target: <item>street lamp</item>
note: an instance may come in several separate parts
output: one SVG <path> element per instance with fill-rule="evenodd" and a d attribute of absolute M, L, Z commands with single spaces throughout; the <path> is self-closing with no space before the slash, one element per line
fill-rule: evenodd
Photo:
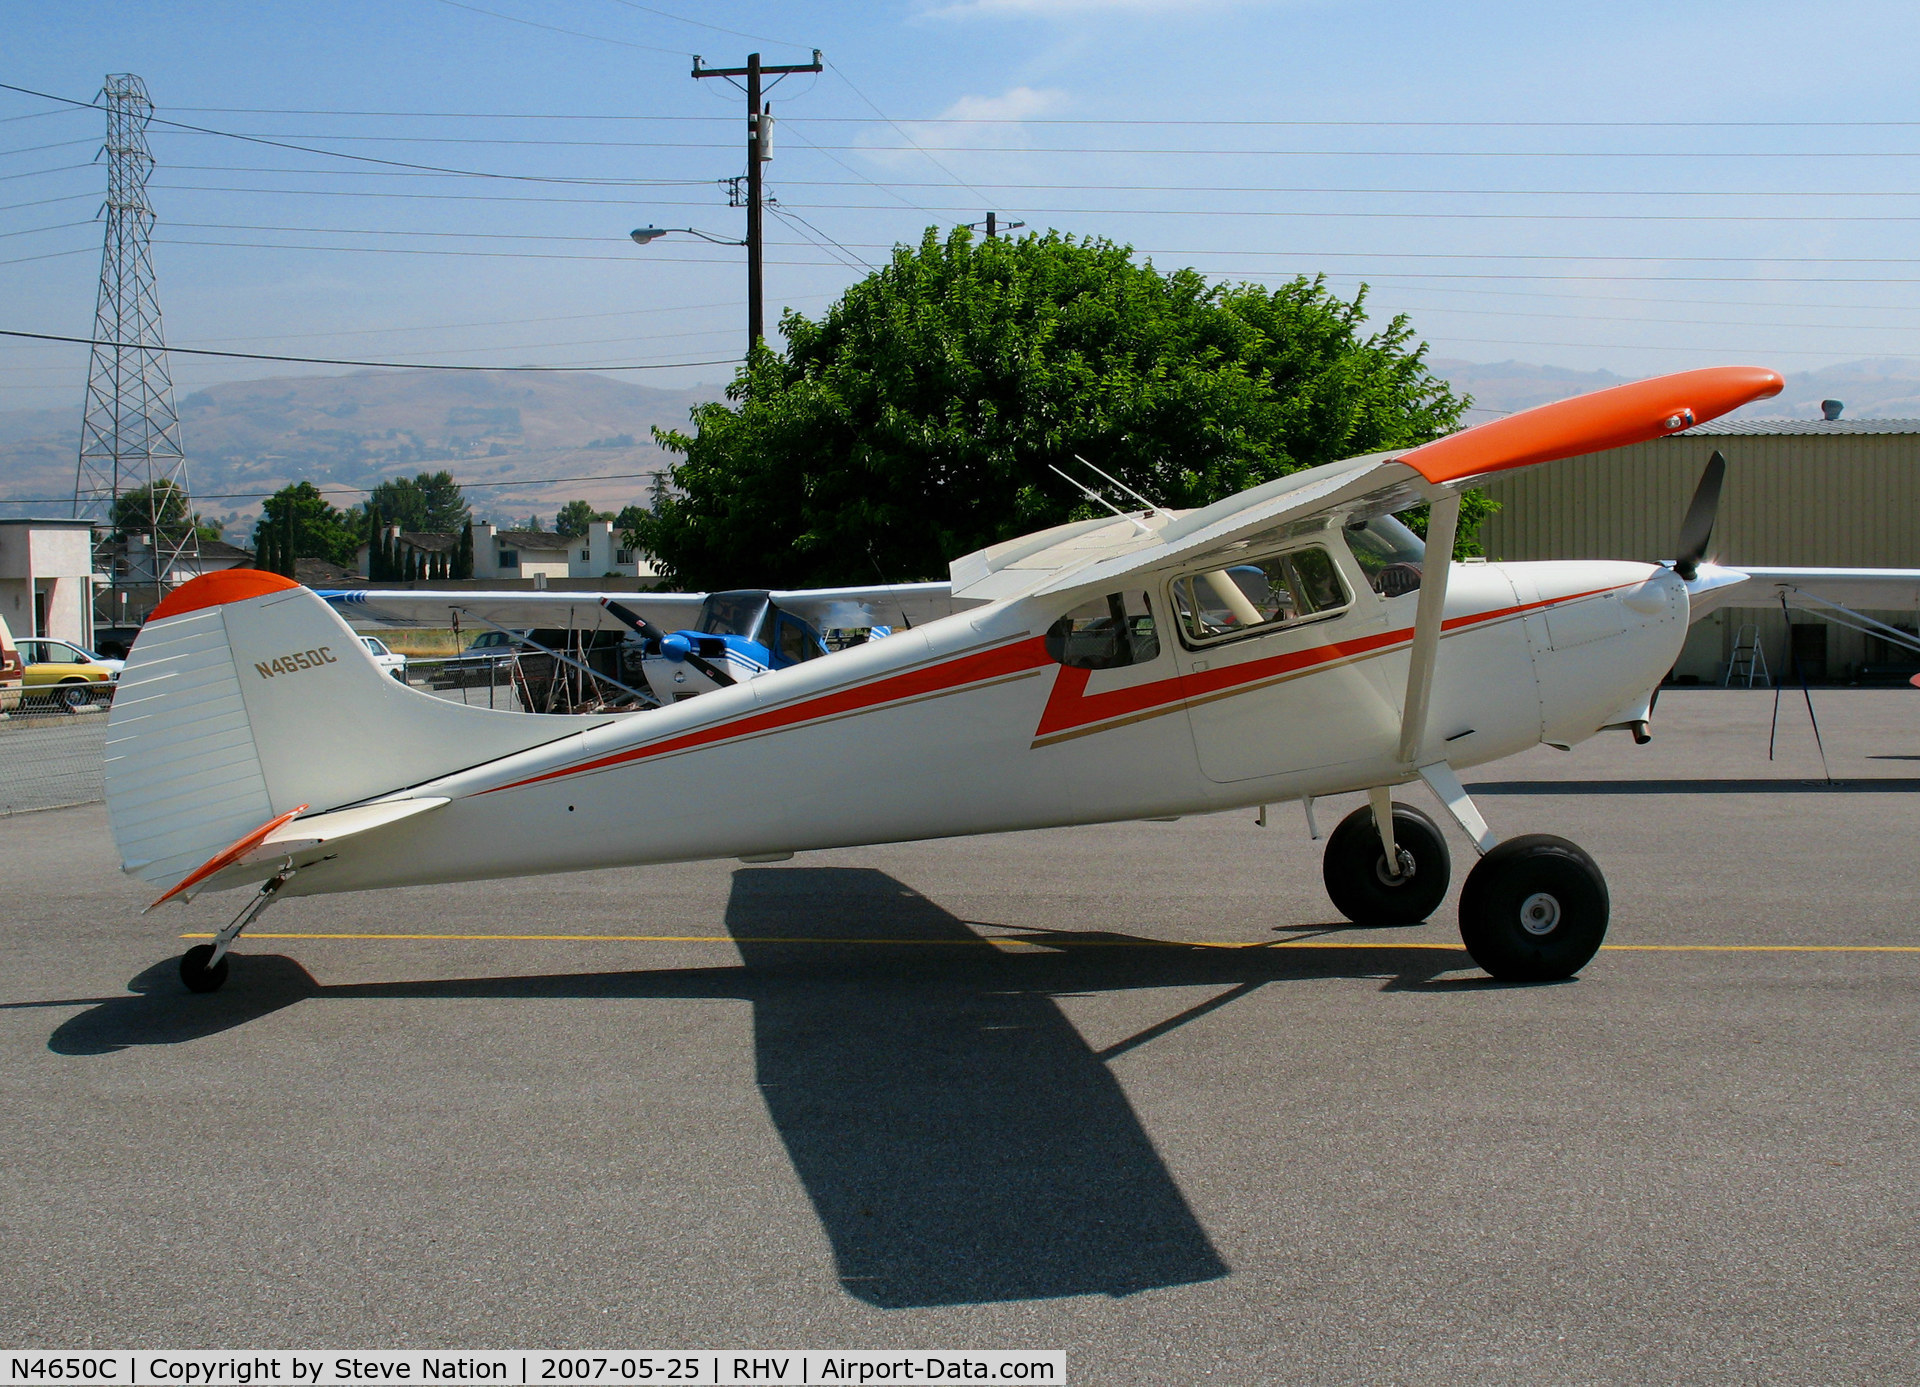
<path fill-rule="evenodd" d="M 670 233 L 691 234 L 711 243 L 729 246 L 743 246 L 748 243 L 744 240 L 736 240 L 718 237 L 694 228 L 661 228 L 649 226 L 632 230 L 629 235 L 635 243 L 644 246 Z"/>

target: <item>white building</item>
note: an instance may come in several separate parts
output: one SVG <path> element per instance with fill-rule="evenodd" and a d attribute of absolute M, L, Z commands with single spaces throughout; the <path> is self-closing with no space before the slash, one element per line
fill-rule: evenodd
<path fill-rule="evenodd" d="M 502 530 L 489 523 L 473 524 L 473 578 L 499 580 L 597 579 L 612 576 L 651 578 L 657 573 L 645 554 L 623 547 L 611 521 L 593 521 L 583 536 L 567 538 L 548 532 Z M 401 546 L 425 554 L 449 553 L 457 544 L 457 536 L 419 534 L 391 530 Z M 370 576 L 370 547 L 360 546 L 357 565 L 362 576 Z"/>
<path fill-rule="evenodd" d="M 612 521 L 591 521 L 585 535 L 567 539 L 548 533 L 497 529 L 491 524 L 474 525 L 474 578 L 598 578 L 610 576 L 651 577 L 656 573 L 646 555 L 623 546 Z"/>
<path fill-rule="evenodd" d="M 89 520 L 0 519 L 0 614 L 16 637 L 49 637 L 91 648 L 93 643 L 93 526 Z"/>

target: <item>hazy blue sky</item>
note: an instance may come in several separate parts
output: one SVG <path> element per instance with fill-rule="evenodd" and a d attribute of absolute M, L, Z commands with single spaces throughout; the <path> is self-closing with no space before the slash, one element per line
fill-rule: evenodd
<path fill-rule="evenodd" d="M 624 234 L 643 223 L 741 234 L 721 181 L 743 169 L 743 98 L 724 82 L 691 80 L 689 60 L 803 62 L 817 45 L 831 66 L 772 91 L 779 132 L 768 184 L 792 220 L 769 217 L 768 305 L 815 312 L 896 242 L 999 211 L 1006 219 L 1129 243 L 1160 265 L 1263 281 L 1322 271 L 1344 290 L 1366 279 L 1378 312 L 1406 311 L 1440 356 L 1511 358 L 1640 374 L 1740 359 L 1800 370 L 1867 355 L 1920 354 L 1920 120 L 1913 94 L 1920 7 L 1909 3 L 1446 4 L 1147 0 L 849 0 L 829 5 L 683 0 L 337 0 L 327 4 L 67 1 L 1 4 L 0 81 L 84 101 L 110 71 L 139 73 L 164 117 L 338 152 L 519 178 L 427 174 L 154 126 L 157 264 L 169 338 L 174 344 L 416 361 L 591 364 L 720 361 L 737 355 L 744 335 L 744 253 L 679 236 L 640 250 Z M 0 91 L 0 327 L 85 335 L 91 329 L 99 240 L 101 113 Z M 77 405 L 85 349 L 0 345 L 0 408 Z M 181 386 L 300 369 L 175 358 Z M 624 374 L 665 385 L 726 378 L 725 365 Z"/>

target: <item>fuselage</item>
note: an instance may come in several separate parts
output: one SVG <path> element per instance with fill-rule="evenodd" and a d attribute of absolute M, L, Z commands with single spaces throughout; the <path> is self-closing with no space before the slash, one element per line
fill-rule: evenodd
<path fill-rule="evenodd" d="M 1112 610 L 1137 610 L 1130 661 L 1080 659 L 1059 634 L 1076 599 L 1006 599 L 661 709 L 602 722 L 566 739 L 411 787 L 405 794 L 452 801 L 296 875 L 287 895 L 708 858 L 761 857 L 842 846 L 1198 813 L 1404 782 L 1432 761 L 1469 768 L 1545 742 L 1568 745 L 1634 718 L 1678 654 L 1688 624 L 1687 589 L 1668 569 L 1623 561 L 1454 565 L 1430 710 L 1418 755 L 1397 756 L 1418 591 L 1383 596 L 1333 529 L 1291 542 L 1322 547 L 1338 572 L 1343 605 L 1243 633 L 1203 629 L 1181 569 L 1129 577 Z"/>

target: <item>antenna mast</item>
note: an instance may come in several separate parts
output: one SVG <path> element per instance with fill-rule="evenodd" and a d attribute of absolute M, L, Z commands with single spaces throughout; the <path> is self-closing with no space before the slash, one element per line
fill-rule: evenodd
<path fill-rule="evenodd" d="M 73 507 L 74 517 L 96 520 L 100 558 L 109 564 L 118 609 L 126 586 L 153 584 L 156 603 L 166 589 L 198 571 L 199 554 L 151 260 L 150 235 L 155 218 L 146 191 L 154 161 L 145 134 L 154 109 L 142 79 L 130 73 L 106 77 L 108 184 L 105 237 Z M 125 561 L 112 562 L 116 538 L 125 541 Z M 124 610 L 112 610 L 109 621 L 125 620 Z M 140 547 L 148 551 L 142 562 L 134 559 Z"/>

